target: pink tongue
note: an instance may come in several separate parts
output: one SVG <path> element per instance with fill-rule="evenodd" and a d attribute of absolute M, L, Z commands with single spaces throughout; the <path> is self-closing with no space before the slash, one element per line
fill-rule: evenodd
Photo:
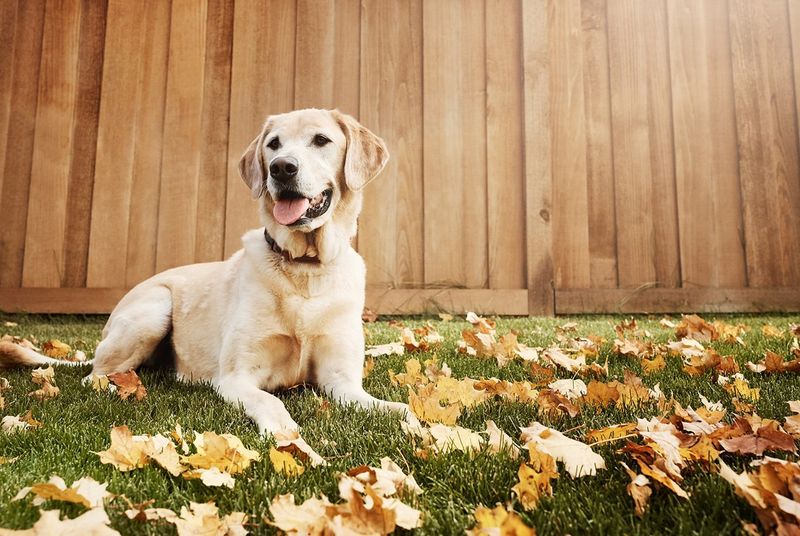
<path fill-rule="evenodd" d="M 273 210 L 273 214 L 278 223 L 285 225 L 289 225 L 294 223 L 304 215 L 310 204 L 309 200 L 305 198 L 301 198 L 297 199 L 285 200 L 277 201 Z"/>

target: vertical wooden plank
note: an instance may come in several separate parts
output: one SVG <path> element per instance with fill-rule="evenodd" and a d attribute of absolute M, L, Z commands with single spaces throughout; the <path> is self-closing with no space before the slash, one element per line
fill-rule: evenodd
<path fill-rule="evenodd" d="M 793 77 L 795 92 L 796 114 L 798 121 L 798 128 L 800 131 L 800 4 L 787 0 L 789 15 L 792 50 L 793 70 L 794 77 Z"/>
<path fill-rule="evenodd" d="M 584 98 L 582 24 L 579 0 L 567 0 L 553 3 L 554 16 L 550 30 L 552 61 L 551 65 L 552 139 L 553 221 L 552 232 L 553 243 L 558 245 L 553 251 L 556 288 L 587 288 L 590 282 L 587 183 L 587 160 Z"/>
<path fill-rule="evenodd" d="M 92 200 L 92 211 L 86 286 L 116 288 L 125 287 L 126 267 L 126 252 L 128 248 L 128 232 L 135 140 L 135 130 L 130 127 L 136 124 L 137 99 L 140 82 L 140 52 L 143 42 L 144 1 L 109 0 L 105 40 L 100 109 L 98 123 L 97 152 Z"/>
<path fill-rule="evenodd" d="M 136 148 L 130 172 L 131 181 L 125 274 L 123 283 L 128 289 L 156 272 L 156 245 L 158 229 L 158 216 L 164 116 L 171 19 L 171 4 L 167 1 L 147 3 L 142 28 L 144 39 L 139 53 L 139 80 L 137 84 L 135 122 L 132 143 Z"/>
<path fill-rule="evenodd" d="M 12 78 L 15 43 L 17 38 L 16 29 L 17 1 L 12 1 L 0 2 L 0 170 L 4 170 L 5 154 L 9 134 L 8 123 L 11 105 L 11 98 Z M 0 172 L 0 194 L 2 194 L 3 174 Z"/>
<path fill-rule="evenodd" d="M 15 27 L 16 32 L 10 91 L 13 105 L 9 112 L 3 177 L 3 189 L 0 198 L 0 251 L 0 287 L 21 287 L 29 195 L 30 179 L 33 152 L 43 26 L 45 14 L 45 1 L 21 1 L 18 5 Z"/>
<path fill-rule="evenodd" d="M 201 124 L 201 143 L 198 179 L 197 219 L 194 257 L 196 262 L 220 260 L 223 256 L 224 244 L 228 148 L 228 127 L 230 96 L 230 80 L 234 1 L 230 0 L 210 0 L 208 7 L 203 105 Z"/>
<path fill-rule="evenodd" d="M 358 0 L 297 0 L 295 71 L 295 108 L 337 108 L 357 117 L 359 110 L 359 72 L 360 8 Z"/>
<path fill-rule="evenodd" d="M 741 185 L 744 202 L 744 221 L 749 286 L 794 286 L 800 277 L 800 202 L 796 108 L 787 6 L 784 1 L 753 2 L 732 0 L 730 4 L 730 23 L 733 63 L 733 73 Z"/>
<path fill-rule="evenodd" d="M 677 211 L 675 193 L 671 116 L 671 101 L 666 29 L 667 22 L 664 1 L 608 0 L 608 20 L 613 144 L 617 229 L 619 283 L 621 287 L 634 287 L 642 285 L 677 286 L 680 281 Z"/>
<path fill-rule="evenodd" d="M 581 0 L 581 8 L 583 43 L 583 66 L 587 160 L 588 231 L 590 263 L 590 282 L 592 288 L 616 288 L 618 284 L 617 271 L 617 245 L 611 127 L 611 106 L 606 8 L 606 0 Z"/>
<path fill-rule="evenodd" d="M 470 0 L 458 3 L 440 0 L 423 2 L 423 37 L 425 49 L 423 56 L 424 128 L 423 170 L 424 181 L 425 284 L 483 288 L 488 282 L 485 87 L 485 6 L 483 0 Z"/>
<path fill-rule="evenodd" d="M 65 238 L 63 245 L 63 268 L 62 287 L 84 287 L 86 282 L 94 175 L 103 55 L 107 4 L 107 0 L 82 0 L 80 38 L 78 54 L 77 99 L 73 124 L 73 139 L 66 209 Z"/>
<path fill-rule="evenodd" d="M 173 0 L 172 7 L 162 156 L 156 267 L 157 272 L 173 267 L 193 263 L 196 235 L 199 156 L 201 149 L 201 136 L 204 78 L 207 1 Z"/>
<path fill-rule="evenodd" d="M 419 132 L 422 121 L 422 34 L 421 0 L 402 3 L 379 0 L 364 0 L 361 29 L 361 71 L 360 114 L 362 123 L 386 140 L 391 157 L 380 177 L 365 189 L 365 199 L 359 226 L 359 250 L 367 264 L 367 285 L 371 287 L 419 287 L 423 280 L 423 220 L 422 137 Z"/>
<path fill-rule="evenodd" d="M 523 146 L 524 139 L 522 45 L 521 29 L 518 24 L 509 28 L 509 21 L 519 21 L 521 17 L 521 3 L 517 1 L 499 0 L 486 0 L 486 41 L 493 44 L 486 49 L 487 192 L 489 287 L 501 289 L 510 288 L 525 288 L 525 212 Z"/>
<path fill-rule="evenodd" d="M 553 2 L 559 0 L 527 0 L 522 3 L 522 29 L 523 33 L 525 145 L 527 274 L 529 315 L 555 315 L 553 284 L 552 231 L 551 222 L 552 200 L 552 176 L 550 82 L 551 61 L 550 38 L 550 29 L 553 18 Z"/>
<path fill-rule="evenodd" d="M 29 287 L 61 287 L 67 197 L 72 146 L 74 139 L 72 124 L 76 104 L 78 51 L 81 9 L 80 0 L 48 0 L 45 12 L 38 95 L 27 221 L 22 285 Z"/>
<path fill-rule="evenodd" d="M 736 141 L 729 35 L 727 29 L 727 3 L 723 0 L 696 2 L 692 0 L 679 0 L 668 3 L 670 52 L 675 136 L 675 158 L 679 216 L 682 286 L 738 288 L 746 285 L 744 252 L 739 233 L 742 224 Z"/>
<path fill-rule="evenodd" d="M 235 4 L 230 117 L 230 122 L 225 239 L 225 256 L 241 248 L 240 236 L 248 229 L 258 226 L 257 203 L 250 199 L 250 192 L 240 178 L 237 167 L 239 159 L 252 140 L 257 136 L 266 117 L 271 114 L 292 110 L 294 101 L 295 0 L 237 0 Z"/>

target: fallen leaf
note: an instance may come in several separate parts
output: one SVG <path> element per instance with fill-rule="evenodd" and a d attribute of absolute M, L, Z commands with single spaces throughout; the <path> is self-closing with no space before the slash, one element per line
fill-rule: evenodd
<path fill-rule="evenodd" d="M 52 366 L 48 366 L 47 368 L 36 368 L 31 372 L 32 380 L 34 383 L 41 386 L 38 390 L 32 392 L 27 396 L 31 396 L 40 400 L 47 400 L 53 398 L 59 394 L 60 390 L 55 384 L 55 380 L 54 378 L 55 372 Z"/>
<path fill-rule="evenodd" d="M 536 531 L 524 524 L 519 516 L 513 511 L 501 505 L 497 505 L 494 509 L 490 509 L 483 506 L 479 505 L 473 514 L 477 524 L 473 528 L 466 531 L 467 536 L 536 536 Z"/>
<path fill-rule="evenodd" d="M 697 315 L 693 314 L 691 315 L 683 315 L 681 321 L 676 328 L 676 336 L 680 338 L 689 338 L 701 342 L 710 342 L 718 339 L 719 335 L 715 327 Z"/>
<path fill-rule="evenodd" d="M 785 333 L 784 331 L 771 324 L 767 324 L 762 326 L 761 331 L 764 336 L 770 338 L 782 338 Z"/>
<path fill-rule="evenodd" d="M 124 472 L 144 467 L 149 463 L 150 457 L 148 452 L 152 450 L 152 444 L 145 441 L 135 440 L 134 439 L 129 429 L 126 425 L 115 427 L 110 432 L 111 443 L 108 449 L 104 451 L 96 452 L 102 464 L 110 464 L 119 470 Z"/>
<path fill-rule="evenodd" d="M 570 400 L 576 400 L 587 393 L 587 386 L 581 379 L 560 379 L 562 380 L 557 380 L 548 384 L 548 388 L 566 397 Z"/>
<path fill-rule="evenodd" d="M 589 446 L 593 446 L 591 444 L 604 443 L 629 437 L 633 435 L 637 435 L 637 427 L 636 423 L 626 423 L 609 426 L 599 429 L 589 431 L 586 436 L 586 440 L 591 443 Z"/>
<path fill-rule="evenodd" d="M 290 452 L 283 452 L 271 447 L 269 455 L 270 460 L 275 470 L 287 476 L 298 476 L 304 473 L 305 468 L 297 462 Z"/>
<path fill-rule="evenodd" d="M 134 369 L 132 369 L 126 372 L 114 373 L 108 375 L 108 379 L 118 387 L 117 393 L 122 400 L 125 400 L 132 395 L 139 401 L 145 398 L 148 393 Z"/>
<path fill-rule="evenodd" d="M 558 478 L 558 473 L 556 467 L 556 461 L 554 457 L 531 446 L 529 450 L 529 461 L 520 465 L 518 472 L 519 482 L 512 489 L 525 510 L 531 510 L 535 508 L 542 497 L 552 495 L 553 493 L 551 481 Z"/>
<path fill-rule="evenodd" d="M 326 461 L 313 450 L 305 441 L 296 430 L 284 430 L 273 434 L 276 441 L 276 449 L 283 452 L 289 452 L 304 461 L 309 461 L 313 467 L 328 465 Z"/>
<path fill-rule="evenodd" d="M 67 358 L 72 349 L 70 346 L 58 340 L 54 339 L 46 342 L 42 344 L 42 353 L 47 356 L 52 358 L 61 359 Z"/>
<path fill-rule="evenodd" d="M 784 424 L 784 429 L 796 439 L 800 439 L 800 401 L 790 401 L 788 402 L 790 410 L 796 415 L 786 417 Z"/>
<path fill-rule="evenodd" d="M 106 489 L 108 484 L 102 484 L 89 477 L 84 477 L 76 481 L 68 488 L 62 478 L 54 475 L 45 483 L 39 483 L 21 489 L 12 501 L 20 500 L 26 497 L 29 493 L 33 493 L 36 497 L 33 501 L 34 506 L 42 505 L 46 500 L 55 500 L 80 504 L 88 508 L 102 507 L 105 500 L 112 495 Z"/>
<path fill-rule="evenodd" d="M 504 451 L 515 457 L 519 455 L 519 449 L 514 443 L 513 439 L 499 428 L 497 426 L 493 420 L 486 420 L 486 432 L 489 437 L 487 443 L 490 452 L 497 453 Z"/>
<path fill-rule="evenodd" d="M 249 467 L 252 461 L 258 461 L 262 458 L 258 452 L 245 448 L 240 439 L 232 434 L 218 434 L 207 431 L 202 434 L 195 433 L 194 446 L 198 452 L 182 458 L 183 463 L 197 469 L 209 469 L 213 467 L 233 475 L 239 474 Z"/>
<path fill-rule="evenodd" d="M 17 534 L 31 536 L 110 536 L 114 535 L 119 536 L 120 533 L 108 526 L 110 521 L 104 509 L 100 508 L 94 508 L 72 519 L 66 518 L 61 521 L 59 510 L 40 511 L 40 517 L 31 529 L 14 530 L 0 529 L 0 535 L 10 534 Z"/>
<path fill-rule="evenodd" d="M 647 507 L 652 491 L 649 479 L 642 474 L 638 474 L 630 469 L 624 462 L 620 462 L 626 471 L 632 481 L 627 485 L 626 490 L 633 500 L 635 508 L 634 514 L 638 517 L 642 517 Z"/>
<path fill-rule="evenodd" d="M 374 345 L 367 348 L 365 352 L 365 356 L 378 357 L 390 355 L 402 355 L 406 352 L 404 346 L 399 341 L 381 345 Z"/>
<path fill-rule="evenodd" d="M 641 363 L 642 367 L 643 374 L 648 375 L 663 370 L 666 366 L 666 362 L 663 355 L 658 355 L 652 359 L 642 359 Z"/>
<path fill-rule="evenodd" d="M 548 454 L 564 464 L 566 471 L 574 478 L 595 475 L 598 469 L 605 469 L 605 462 L 601 456 L 593 452 L 589 446 L 581 442 L 567 437 L 557 430 L 545 426 L 537 422 L 533 422 L 529 427 L 521 428 L 522 433 L 521 440 L 529 450 L 534 447 L 541 452 Z"/>
<path fill-rule="evenodd" d="M 796 453 L 797 449 L 793 437 L 780 428 L 779 424 L 775 421 L 769 421 L 768 423 L 760 427 L 753 433 L 727 439 L 723 439 L 718 442 L 726 451 L 739 454 L 752 454 L 760 456 L 766 451 L 783 451 Z"/>
<path fill-rule="evenodd" d="M 234 488 L 235 482 L 231 474 L 226 471 L 222 471 L 216 467 L 212 467 L 209 469 L 195 469 L 183 472 L 182 475 L 186 480 L 199 479 L 205 485 L 211 487 L 226 487 L 230 489 Z"/>

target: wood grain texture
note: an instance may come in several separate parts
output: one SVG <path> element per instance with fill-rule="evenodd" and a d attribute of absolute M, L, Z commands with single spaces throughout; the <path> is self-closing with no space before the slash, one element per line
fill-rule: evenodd
<path fill-rule="evenodd" d="M 78 80 L 78 54 L 80 31 L 81 6 L 79 0 L 48 0 L 45 12 L 39 79 L 39 84 L 27 220 L 22 286 L 41 287 L 60 287 L 62 282 L 68 184 L 74 137 L 72 122 L 75 111 Z"/>
<path fill-rule="evenodd" d="M 796 287 L 774 288 L 680 288 L 666 289 L 645 287 L 638 289 L 565 289 L 556 291 L 556 313 L 565 315 L 590 313 L 607 314 L 651 313 L 729 313 L 796 312 L 800 311 L 800 290 Z"/>
<path fill-rule="evenodd" d="M 608 36 L 605 0 L 581 0 L 581 8 L 583 52 L 583 89 L 585 112 L 586 146 L 586 168 L 590 281 L 591 287 L 600 288 L 616 287 L 618 283 L 617 270 L 617 236 L 611 126 L 611 103 L 608 61 Z"/>
<path fill-rule="evenodd" d="M 38 98 L 39 76 L 43 26 L 45 15 L 45 4 L 43 0 L 27 2 L 21 0 L 18 5 L 15 29 L 15 43 L 11 74 L 10 101 L 14 103 L 9 112 L 2 186 L 0 203 L 0 287 L 20 287 L 22 282 L 23 265 L 32 160 L 34 143 L 35 121 Z"/>
<path fill-rule="evenodd" d="M 486 107 L 488 256 L 489 289 L 526 288 L 525 262 L 525 189 L 523 155 L 524 138 L 522 40 L 520 32 L 507 30 L 509 21 L 519 21 L 521 17 L 521 3 L 517 1 L 486 0 L 486 41 L 492 45 L 486 47 Z"/>
<path fill-rule="evenodd" d="M 525 109 L 525 146 L 527 279 L 529 315 L 551 315 L 555 313 L 555 307 L 553 290 L 554 272 L 552 249 L 552 194 L 551 127 L 552 116 L 550 102 L 550 70 L 551 54 L 549 29 L 554 18 L 554 0 L 523 1 L 522 23 Z"/>
<path fill-rule="evenodd" d="M 235 3 L 230 112 L 230 119 L 226 203 L 225 252 L 226 257 L 241 248 L 240 236 L 247 230 L 259 226 L 257 203 L 250 199 L 250 191 L 243 183 L 237 168 L 240 157 L 254 138 L 258 135 L 267 115 L 284 112 L 293 108 L 294 100 L 295 2 L 291 0 L 240 0 Z"/>
<path fill-rule="evenodd" d="M 360 2 L 356 0 L 297 0 L 295 71 L 295 108 L 338 108 L 342 111 L 358 117 L 359 109 Z"/>
<path fill-rule="evenodd" d="M 17 37 L 16 32 L 17 1 L 0 2 L 0 170 L 4 170 L 5 154 L 9 132 L 9 117 L 11 109 L 11 95 L 15 42 Z M 4 174 L 0 173 L 0 193 L 1 195 Z"/>
<path fill-rule="evenodd" d="M 156 266 L 156 272 L 194 262 L 195 243 L 197 235 L 197 209 L 199 161 L 201 145 L 206 33 L 207 1 L 173 0 L 172 6 L 163 139 L 162 144 L 161 179 L 159 202 Z"/>
<path fill-rule="evenodd" d="M 167 2 L 151 2 L 145 12 L 143 24 L 144 40 L 141 49 L 138 69 L 140 81 L 136 82 L 137 94 L 132 143 L 135 147 L 135 157 L 132 162 L 128 229 L 124 286 L 131 287 L 156 273 L 156 243 L 159 219 L 158 214 L 161 173 L 163 130 L 171 17 L 171 4 Z"/>
<path fill-rule="evenodd" d="M 98 123 L 97 143 L 87 278 L 87 287 L 125 287 L 126 278 L 129 220 L 135 149 L 135 122 L 138 105 L 138 90 L 131 96 L 131 89 L 140 87 L 140 59 L 144 36 L 144 19 L 145 6 L 143 1 L 109 0 L 105 39 L 101 99 Z"/>
<path fill-rule="evenodd" d="M 102 72 L 107 0 L 82 0 L 78 55 L 76 101 L 73 120 L 71 125 L 73 138 L 66 206 L 65 237 L 63 244 L 63 267 L 62 286 L 80 288 L 86 285 L 91 218 L 92 196 L 93 191 Z"/>
<path fill-rule="evenodd" d="M 367 264 L 367 287 L 408 287 L 421 286 L 423 282 L 423 220 L 422 139 L 420 126 L 422 122 L 422 29 L 421 0 L 404 3 L 367 0 L 363 5 L 361 32 L 361 72 L 360 111 L 361 122 L 385 140 L 391 156 L 389 162 L 379 178 L 371 183 L 364 191 L 365 199 L 359 222 L 358 249 Z"/>
<path fill-rule="evenodd" d="M 668 3 L 668 14 L 675 142 L 675 158 L 680 239 L 682 287 L 719 287 L 732 288 L 746 286 L 745 258 L 742 237 L 742 202 L 740 194 L 732 77 L 726 3 L 718 0 L 703 2 L 681 0 Z"/>
<path fill-rule="evenodd" d="M 665 5 L 663 1 L 623 0 L 608 0 L 608 24 L 616 206 L 619 285 L 623 287 L 637 286 L 644 283 L 655 283 L 672 288 L 680 283 L 677 211 L 675 193 L 671 103 Z"/>
<path fill-rule="evenodd" d="M 446 284 L 458 287 L 483 288 L 488 282 L 487 212 L 485 86 L 484 0 L 472 0 L 456 3 L 440 0 L 423 2 L 423 38 L 426 50 L 423 56 L 424 128 L 423 168 L 424 182 L 425 284 Z"/>
<path fill-rule="evenodd" d="M 587 184 L 587 144 L 583 70 L 583 43 L 580 0 L 567 0 L 553 3 L 553 16 L 550 29 L 551 49 L 551 61 L 550 68 L 552 117 L 559 119 L 552 121 L 552 182 L 554 219 L 552 227 L 553 255 L 556 288 L 587 288 L 590 284 L 590 269 Z"/>
<path fill-rule="evenodd" d="M 209 0 L 207 13 L 204 77 L 200 138 L 200 149 L 197 190 L 196 232 L 194 248 L 194 262 L 222 260 L 224 252 L 225 212 L 227 177 L 231 59 L 234 0 Z"/>
<path fill-rule="evenodd" d="M 796 232 L 800 225 L 800 191 L 795 88 L 790 54 L 776 54 L 775 50 L 791 50 L 787 5 L 783 2 L 751 2 L 732 0 L 730 4 L 730 21 L 740 174 L 744 213 L 744 224 L 749 286 L 755 287 L 795 285 L 800 278 L 800 235 Z"/>

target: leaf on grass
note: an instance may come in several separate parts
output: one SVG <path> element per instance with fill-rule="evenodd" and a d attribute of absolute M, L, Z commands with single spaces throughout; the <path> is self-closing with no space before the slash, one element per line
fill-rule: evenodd
<path fill-rule="evenodd" d="M 94 508 L 72 519 L 67 518 L 61 519 L 59 510 L 40 511 L 41 515 L 31 529 L 14 530 L 0 529 L 0 535 L 13 534 L 32 536 L 51 536 L 55 535 L 74 536 L 119 536 L 120 533 L 108 526 L 110 521 L 104 509 L 100 508 Z"/>
<path fill-rule="evenodd" d="M 405 351 L 403 344 L 399 342 L 393 342 L 388 344 L 378 345 L 373 345 L 367 348 L 365 352 L 365 356 L 378 357 L 392 355 L 403 355 Z"/>
<path fill-rule="evenodd" d="M 532 528 L 526 526 L 518 515 L 512 510 L 498 504 L 493 510 L 480 505 L 475 509 L 474 516 L 476 524 L 473 528 L 466 531 L 467 536 L 536 536 L 536 531 Z"/>
<path fill-rule="evenodd" d="M 222 471 L 216 467 L 212 467 L 208 469 L 196 469 L 183 472 L 182 475 L 186 480 L 199 479 L 205 485 L 211 487 L 226 487 L 230 489 L 234 488 L 235 481 L 230 473 L 226 471 Z"/>
<path fill-rule="evenodd" d="M 626 487 L 627 492 L 633 500 L 635 508 L 634 512 L 637 517 L 642 517 L 647 507 L 652 491 L 649 479 L 642 474 L 638 474 L 627 466 L 624 462 L 620 462 L 632 481 Z"/>
<path fill-rule="evenodd" d="M 209 469 L 213 467 L 233 475 L 239 474 L 249 467 L 252 461 L 259 461 L 262 457 L 257 451 L 246 449 L 239 438 L 231 434 L 218 434 L 207 431 L 202 434 L 195 433 L 194 445 L 197 453 L 182 457 L 182 462 L 197 469 Z"/>
<path fill-rule="evenodd" d="M 149 463 L 152 446 L 151 442 L 134 439 L 129 429 L 126 425 L 116 427 L 112 428 L 110 433 L 111 443 L 108 449 L 104 451 L 96 452 L 100 459 L 101 463 L 113 465 L 117 469 L 124 472 L 144 467 Z"/>
<path fill-rule="evenodd" d="M 648 375 L 663 370 L 666 366 L 666 362 L 663 355 L 660 354 L 652 359 L 642 359 L 641 363 L 642 367 L 643 374 Z"/>
<path fill-rule="evenodd" d="M 248 517 L 245 513 L 235 512 L 220 519 L 218 509 L 213 502 L 207 503 L 195 503 L 190 501 L 189 508 L 182 506 L 180 516 L 168 521 L 174 524 L 179 536 L 194 536 L 203 534 L 214 535 L 231 535 L 248 534 L 243 526 Z"/>
<path fill-rule="evenodd" d="M 499 428 L 493 420 L 486 420 L 486 432 L 488 436 L 487 444 L 490 452 L 497 453 L 504 451 L 515 457 L 519 455 L 520 452 L 518 447 L 514 443 L 513 439 Z"/>
<path fill-rule="evenodd" d="M 305 462 L 310 462 L 312 466 L 323 466 L 329 464 L 309 446 L 296 430 L 282 430 L 284 431 L 275 432 L 274 436 L 277 443 L 276 448 L 278 451 L 289 452 L 300 459 Z"/>
<path fill-rule="evenodd" d="M 484 442 L 482 436 L 471 430 L 457 426 L 448 426 L 440 424 L 436 424 L 430 427 L 430 433 L 433 439 L 432 446 L 435 452 L 444 453 L 456 450 L 460 450 L 466 452 L 474 452 L 480 450 Z"/>
<path fill-rule="evenodd" d="M 587 393 L 587 385 L 580 379 L 560 379 L 552 382 L 548 384 L 548 388 L 564 396 L 570 400 L 576 400 Z"/>
<path fill-rule="evenodd" d="M 587 445 L 581 442 L 567 437 L 557 430 L 545 426 L 537 422 L 533 422 L 529 427 L 521 428 L 521 440 L 529 450 L 533 448 L 550 455 L 564 464 L 566 470 L 573 478 L 595 475 L 598 469 L 605 469 L 605 462 L 601 456 L 597 454 Z"/>
<path fill-rule="evenodd" d="M 424 385 L 429 382 L 427 376 L 422 373 L 422 365 L 418 359 L 411 359 L 404 362 L 405 372 L 396 374 L 390 370 L 389 375 L 391 381 L 394 385 L 401 386 L 407 386 L 416 387 Z"/>
<path fill-rule="evenodd" d="M 43 401 L 53 398 L 59 394 L 60 390 L 55 384 L 54 376 L 55 372 L 52 366 L 48 366 L 47 368 L 36 368 L 31 372 L 32 380 L 35 384 L 42 386 L 37 390 L 32 392 L 28 395 Z"/>
<path fill-rule="evenodd" d="M 31 428 L 30 424 L 24 421 L 17 416 L 8 415 L 2 418 L 0 422 L 0 431 L 7 433 L 12 433 L 22 431 Z"/>
<path fill-rule="evenodd" d="M 537 410 L 539 415 L 551 418 L 556 418 L 563 413 L 567 414 L 571 417 L 575 417 L 581 410 L 576 406 L 566 397 L 557 392 L 550 389 L 544 389 L 539 392 L 537 400 Z"/>
<path fill-rule="evenodd" d="M 796 439 L 800 439 L 800 401 L 789 401 L 788 404 L 790 409 L 795 415 L 786 417 L 784 424 L 784 429 Z"/>
<path fill-rule="evenodd" d="M 800 372 L 800 357 L 786 362 L 780 355 L 770 351 L 767 351 L 764 359 L 760 362 L 756 364 L 748 361 L 747 365 L 750 370 L 757 373 L 765 372 L 770 373 L 775 373 Z"/>
<path fill-rule="evenodd" d="M 676 328 L 676 337 L 681 338 L 688 338 L 703 342 L 710 342 L 719 339 L 719 334 L 715 326 L 707 322 L 698 315 L 693 314 L 691 315 L 683 315 L 681 321 Z"/>
<path fill-rule="evenodd" d="M 340 496 L 345 497 L 350 496 L 352 489 L 360 493 L 366 493 L 367 486 L 371 487 L 373 491 L 383 497 L 390 497 L 395 495 L 399 492 L 408 492 L 418 495 L 423 493 L 413 476 L 406 475 L 399 466 L 388 457 L 382 457 L 381 462 L 381 467 L 371 467 L 364 465 L 351 469 L 347 473 L 340 476 L 339 484 Z"/>
<path fill-rule="evenodd" d="M 762 326 L 761 331 L 764 336 L 770 338 L 783 338 L 785 332 L 782 330 L 771 324 L 767 324 Z"/>
<path fill-rule="evenodd" d="M 760 456 L 766 451 L 782 451 L 796 453 L 797 449 L 793 437 L 781 428 L 778 422 L 769 420 L 752 433 L 726 439 L 719 440 L 720 445 L 728 452 L 740 454 L 752 454 Z"/>
<path fill-rule="evenodd" d="M 589 431 L 586 436 L 587 442 L 594 444 L 604 442 L 608 442 L 625 438 L 637 433 L 637 423 L 623 423 Z"/>
<path fill-rule="evenodd" d="M 274 448 L 270 448 L 269 457 L 274 469 L 278 472 L 288 476 L 299 476 L 306 470 L 303 466 L 297 462 L 290 452 L 282 452 Z"/>
<path fill-rule="evenodd" d="M 408 399 L 409 407 L 414 414 L 420 419 L 428 423 L 440 423 L 448 425 L 454 425 L 461 413 L 461 406 L 457 404 L 440 405 L 438 397 L 421 397 L 410 391 Z"/>
<path fill-rule="evenodd" d="M 639 445 L 629 441 L 621 451 L 629 454 L 637 463 L 641 472 L 646 476 L 661 484 L 680 497 L 685 499 L 689 499 L 689 494 L 679 486 L 679 481 L 683 481 L 680 474 L 669 474 L 663 458 L 657 455 L 653 447 L 646 445 Z"/>
<path fill-rule="evenodd" d="M 727 392 L 732 396 L 742 397 L 750 401 L 755 402 L 760 399 L 760 388 L 751 388 L 748 382 L 741 373 L 738 373 L 729 378 L 723 375 L 719 375 L 717 382 Z"/>
<path fill-rule="evenodd" d="M 45 342 L 42 345 L 42 353 L 49 357 L 57 359 L 66 359 L 72 350 L 70 346 L 56 339 Z"/>
<path fill-rule="evenodd" d="M 107 490 L 107 483 L 102 484 L 89 477 L 84 477 L 76 481 L 68 488 L 61 477 L 54 475 L 45 483 L 40 483 L 27 487 L 22 488 L 11 501 L 16 501 L 24 498 L 30 493 L 36 495 L 32 503 L 36 506 L 40 505 L 47 500 L 56 500 L 80 504 L 88 508 L 102 507 L 106 498 L 112 496 Z"/>
<path fill-rule="evenodd" d="M 126 372 L 114 373 L 107 376 L 109 380 L 115 384 L 118 388 L 117 393 L 122 400 L 126 400 L 129 396 L 134 396 L 138 402 L 146 397 L 147 391 L 135 371 L 132 369 Z"/>
<path fill-rule="evenodd" d="M 556 461 L 554 457 L 532 447 L 528 447 L 529 455 L 529 461 L 520 465 L 518 472 L 519 482 L 512 489 L 525 510 L 533 510 L 537 505 L 542 496 L 551 496 L 553 492 L 551 484 L 552 480 L 558 478 L 558 472 L 556 468 Z"/>

